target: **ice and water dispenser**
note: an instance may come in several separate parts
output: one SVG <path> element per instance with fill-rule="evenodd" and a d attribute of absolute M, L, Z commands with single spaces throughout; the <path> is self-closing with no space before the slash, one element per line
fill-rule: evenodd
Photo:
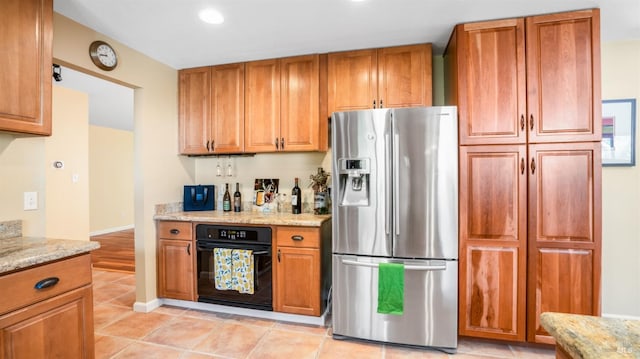
<path fill-rule="evenodd" d="M 370 176 L 370 160 L 367 158 L 360 158 L 346 159 L 342 158 L 338 160 L 339 168 L 339 206 L 369 206 Z"/>

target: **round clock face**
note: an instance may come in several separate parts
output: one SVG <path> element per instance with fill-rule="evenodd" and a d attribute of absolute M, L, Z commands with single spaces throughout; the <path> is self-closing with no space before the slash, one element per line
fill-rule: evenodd
<path fill-rule="evenodd" d="M 117 56 L 113 48 L 108 44 L 102 41 L 94 41 L 91 45 L 89 50 L 91 59 L 95 65 L 104 70 L 109 71 L 114 69 L 117 65 Z"/>

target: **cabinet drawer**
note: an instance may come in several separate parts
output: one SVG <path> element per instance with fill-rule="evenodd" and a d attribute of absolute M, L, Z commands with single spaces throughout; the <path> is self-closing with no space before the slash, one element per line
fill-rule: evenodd
<path fill-rule="evenodd" d="M 0 314 L 41 301 L 71 290 L 91 283 L 92 281 L 90 253 L 79 256 L 9 274 L 0 277 L 0 287 L 6 293 L 0 297 Z M 54 277 L 58 279 L 57 283 L 45 288 L 39 289 L 35 288 L 36 284 L 47 279 L 55 281 Z"/>
<path fill-rule="evenodd" d="M 159 221 L 158 224 L 158 238 L 169 239 L 192 240 L 192 222 L 163 221 Z"/>
<path fill-rule="evenodd" d="M 290 246 L 310 248 L 320 248 L 320 236 L 319 228 L 311 227 L 277 227 L 277 246 Z"/>

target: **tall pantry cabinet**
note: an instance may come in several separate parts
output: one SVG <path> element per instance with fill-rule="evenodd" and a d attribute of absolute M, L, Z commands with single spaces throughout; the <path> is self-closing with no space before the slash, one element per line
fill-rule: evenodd
<path fill-rule="evenodd" d="M 460 146 L 460 274 L 459 331 L 461 335 L 507 340 L 553 343 L 553 339 L 540 327 L 539 316 L 542 312 L 551 311 L 598 315 L 600 311 L 600 257 L 601 245 L 600 70 L 599 9 L 456 25 L 445 53 L 445 95 L 447 104 L 458 106 Z"/>

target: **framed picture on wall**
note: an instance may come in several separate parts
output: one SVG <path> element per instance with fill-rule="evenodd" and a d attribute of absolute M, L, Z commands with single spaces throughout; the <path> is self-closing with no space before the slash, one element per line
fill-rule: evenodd
<path fill-rule="evenodd" d="M 636 111 L 636 99 L 618 99 L 614 100 L 602 100 L 602 166 L 635 166 L 635 133 Z"/>

